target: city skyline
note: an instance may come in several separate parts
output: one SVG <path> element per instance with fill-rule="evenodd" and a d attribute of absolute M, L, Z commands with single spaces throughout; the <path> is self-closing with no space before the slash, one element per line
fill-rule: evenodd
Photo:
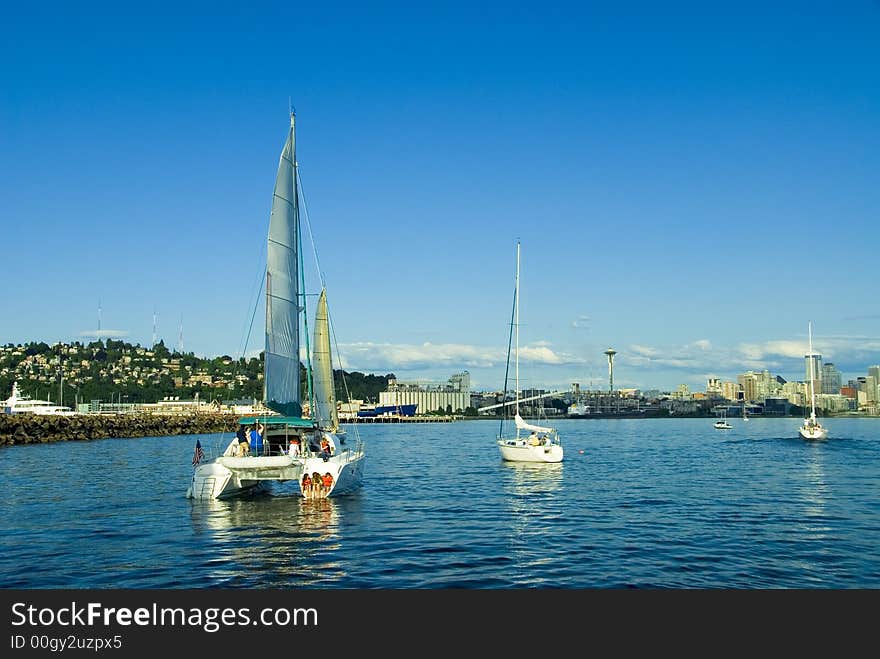
<path fill-rule="evenodd" d="M 522 241 L 521 361 L 529 366 L 523 386 L 606 388 L 609 379 L 604 351 L 613 346 L 615 388 L 670 389 L 765 368 L 793 380 L 802 380 L 807 321 L 814 323 L 814 348 L 851 380 L 880 360 L 880 311 L 876 306 L 880 141 L 879 7 L 875 4 L 713 8 L 697 3 L 616 9 L 581 4 L 417 7 L 391 3 L 378 8 L 346 7 L 175 8 L 175 12 L 59 4 L 56 8 L 13 6 L 0 30 L 4 94 L 0 102 L 0 219 L 11 251 L 0 272 L 15 301 L 4 316 L 0 343 L 88 340 L 89 333 L 148 345 L 155 336 L 202 356 L 253 354 L 262 348 L 261 278 L 272 186 L 291 102 L 297 111 L 299 159 L 311 235 L 315 237 L 344 369 L 436 382 L 467 368 L 476 388 L 497 389 L 503 385 L 516 239 Z M 317 292 L 315 266 L 309 267 L 307 289 Z"/>

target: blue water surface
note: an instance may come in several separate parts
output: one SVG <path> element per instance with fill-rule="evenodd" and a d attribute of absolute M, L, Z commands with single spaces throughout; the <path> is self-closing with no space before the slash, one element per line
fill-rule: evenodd
<path fill-rule="evenodd" d="M 367 448 L 364 486 L 356 495 L 321 501 L 305 501 L 288 485 L 273 486 L 270 492 L 230 501 L 195 501 L 185 498 L 196 436 L 115 439 L 0 448 L 0 586 L 7 588 L 467 588 L 880 588 L 880 419 L 826 419 L 832 435 L 826 442 L 810 443 L 798 438 L 799 419 L 752 419 L 724 432 L 712 427 L 713 419 L 561 420 L 557 424 L 567 453 L 563 464 L 535 466 L 502 462 L 493 441 L 499 426 L 491 421 L 347 426 L 349 438 L 359 433 Z M 199 435 L 205 448 L 226 444 L 229 435 Z"/>

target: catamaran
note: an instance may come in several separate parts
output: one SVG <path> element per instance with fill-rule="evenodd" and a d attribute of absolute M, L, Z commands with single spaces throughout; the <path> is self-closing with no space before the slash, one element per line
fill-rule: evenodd
<path fill-rule="evenodd" d="M 262 451 L 256 454 L 242 455 L 239 450 L 240 439 L 235 436 L 220 456 L 203 463 L 196 458 L 188 496 L 197 499 L 227 498 L 265 487 L 272 482 L 296 481 L 305 498 L 323 498 L 352 492 L 361 486 L 365 453 L 361 439 L 348 440 L 340 430 L 334 392 L 329 317 L 326 290 L 322 287 L 315 315 L 315 354 L 308 364 L 305 391 L 301 391 L 300 337 L 304 336 L 306 352 L 309 356 L 300 223 L 300 195 L 295 146 L 295 115 L 291 112 L 289 133 L 281 154 L 275 185 L 267 241 L 265 349 L 264 370 L 264 402 L 270 413 L 238 419 L 243 426 L 263 426 L 265 437 L 261 437 Z M 303 413 L 303 392 L 308 402 L 309 415 Z"/>

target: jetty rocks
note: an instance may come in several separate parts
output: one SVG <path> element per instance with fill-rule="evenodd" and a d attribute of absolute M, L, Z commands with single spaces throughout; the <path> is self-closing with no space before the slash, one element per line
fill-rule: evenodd
<path fill-rule="evenodd" d="M 238 416 L 233 414 L 211 413 L 198 413 L 183 415 L 164 415 L 140 414 L 53 416 L 28 414 L 0 414 L 0 446 L 67 441 L 92 440 L 108 438 L 128 438 L 223 432 L 234 431 L 238 425 Z"/>

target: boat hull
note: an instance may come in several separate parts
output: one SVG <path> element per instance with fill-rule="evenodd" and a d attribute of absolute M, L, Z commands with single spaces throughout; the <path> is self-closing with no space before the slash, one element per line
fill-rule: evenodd
<path fill-rule="evenodd" d="M 298 480 L 303 472 L 303 461 L 285 455 L 258 457 L 220 457 L 213 461 L 198 465 L 194 471 L 190 487 L 187 492 L 187 497 L 195 499 L 221 499 L 234 497 L 242 494 L 264 489 L 270 481 L 280 482 Z"/>
<path fill-rule="evenodd" d="M 301 494 L 307 499 L 334 497 L 352 493 L 360 488 L 363 482 L 364 456 L 363 451 L 351 451 L 345 450 L 339 454 L 325 459 L 319 456 L 304 458 L 302 474 L 312 475 L 316 473 L 321 477 L 329 473 L 331 480 L 329 486 L 303 488 L 302 477 L 299 481 Z"/>
<path fill-rule="evenodd" d="M 828 429 L 821 427 L 801 427 L 798 432 L 802 438 L 806 440 L 825 440 L 828 436 Z"/>
<path fill-rule="evenodd" d="M 564 452 L 561 444 L 531 445 L 524 440 L 504 439 L 498 439 L 497 443 L 502 459 L 506 461 L 517 462 L 550 463 L 563 462 Z"/>

